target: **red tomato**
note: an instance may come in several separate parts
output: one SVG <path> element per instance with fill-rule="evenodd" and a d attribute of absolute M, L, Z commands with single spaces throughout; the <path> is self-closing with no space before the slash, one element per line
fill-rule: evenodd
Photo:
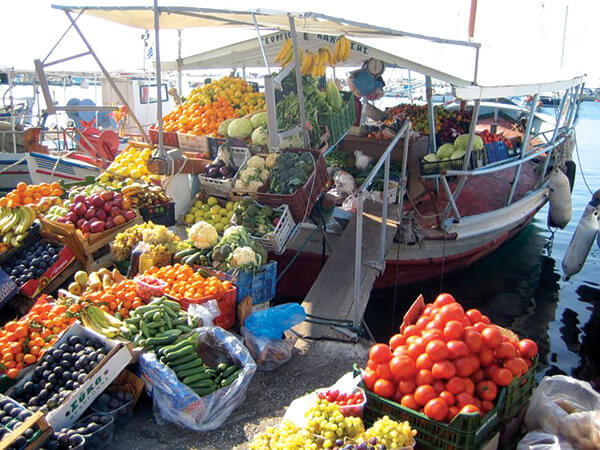
<path fill-rule="evenodd" d="M 473 381 L 468 377 L 463 377 L 462 379 L 464 384 L 465 390 L 465 392 L 470 393 L 468 394 L 474 395 L 475 391 L 475 385 Z"/>
<path fill-rule="evenodd" d="M 501 386 L 508 386 L 511 382 L 514 376 L 512 372 L 509 369 L 505 368 L 499 368 L 495 373 L 492 379 L 495 383 Z"/>
<path fill-rule="evenodd" d="M 377 375 L 375 371 L 371 369 L 367 368 L 362 374 L 363 380 L 368 390 L 372 391 L 376 380 L 377 380 Z"/>
<path fill-rule="evenodd" d="M 435 318 L 429 322 L 426 326 L 426 330 L 433 329 L 437 329 L 441 331 L 444 327 L 444 323 L 439 319 L 435 319 Z"/>
<path fill-rule="evenodd" d="M 421 316 L 417 321 L 415 324 L 415 325 L 420 331 L 424 330 L 426 326 L 432 319 L 428 316 Z"/>
<path fill-rule="evenodd" d="M 443 379 L 449 379 L 456 375 L 456 368 L 452 363 L 447 360 L 435 362 L 432 368 L 432 373 L 434 378 Z"/>
<path fill-rule="evenodd" d="M 441 398 L 445 401 L 448 406 L 453 406 L 455 402 L 455 396 L 451 393 L 448 391 L 441 391 L 443 392 L 439 393 L 439 397 Z"/>
<path fill-rule="evenodd" d="M 416 368 L 420 370 L 423 369 L 431 369 L 433 365 L 433 361 L 431 359 L 427 354 L 428 353 L 424 353 L 420 355 L 419 355 L 416 361 Z"/>
<path fill-rule="evenodd" d="M 450 359 L 455 359 L 460 357 L 464 357 L 468 356 L 470 352 L 468 346 L 464 341 L 458 340 L 451 340 L 446 343 L 448 350 Z"/>
<path fill-rule="evenodd" d="M 392 359 L 392 355 L 391 350 L 389 346 L 385 344 L 376 344 L 371 347 L 369 354 L 369 358 L 378 364 L 383 364 L 388 363 Z"/>
<path fill-rule="evenodd" d="M 401 345 L 404 345 L 406 341 L 406 337 L 401 334 L 397 333 L 392 336 L 389 341 L 389 345 L 392 351 L 394 350 Z"/>
<path fill-rule="evenodd" d="M 401 400 L 404 395 L 398 387 L 397 386 L 393 397 L 392 400 L 397 403 L 401 403 Z"/>
<path fill-rule="evenodd" d="M 457 375 L 461 377 L 466 377 L 470 375 L 475 371 L 475 367 L 473 366 L 473 362 L 470 357 L 462 357 L 455 360 L 454 363 L 456 370 Z"/>
<path fill-rule="evenodd" d="M 427 385 L 431 384 L 434 380 L 433 376 L 431 371 L 427 369 L 422 369 L 417 372 L 416 378 L 416 382 L 417 386 L 426 385 Z"/>
<path fill-rule="evenodd" d="M 446 341 L 457 340 L 461 339 L 464 331 L 464 327 L 462 323 L 456 320 L 451 320 L 445 325 L 443 332 L 444 337 Z"/>
<path fill-rule="evenodd" d="M 483 370 L 484 369 L 479 368 L 475 373 L 471 375 L 471 380 L 472 378 L 473 382 L 477 383 L 485 379 L 485 374 Z"/>
<path fill-rule="evenodd" d="M 507 342 L 503 342 L 494 349 L 494 354 L 496 358 L 503 359 L 508 359 L 516 357 L 516 349 L 511 343 Z"/>
<path fill-rule="evenodd" d="M 404 330 L 403 335 L 408 338 L 409 337 L 415 335 L 419 336 L 418 335 L 420 334 L 420 330 L 414 325 L 408 325 Z"/>
<path fill-rule="evenodd" d="M 482 343 L 482 336 L 478 331 L 474 330 L 466 330 L 463 335 L 463 339 L 469 348 L 472 353 L 476 353 L 481 349 Z"/>
<path fill-rule="evenodd" d="M 450 406 L 448 412 L 447 419 L 446 417 L 447 422 L 451 422 L 454 417 L 459 414 L 459 409 L 455 406 Z"/>
<path fill-rule="evenodd" d="M 418 410 L 419 406 L 415 399 L 414 395 L 410 394 L 407 394 L 402 397 L 401 401 L 401 405 L 407 408 L 414 410 Z"/>
<path fill-rule="evenodd" d="M 460 409 L 459 414 L 468 414 L 477 413 L 481 415 L 481 412 L 479 408 L 473 404 L 469 404 L 465 405 Z"/>
<path fill-rule="evenodd" d="M 395 393 L 395 388 L 394 383 L 386 379 L 379 379 L 375 382 L 373 392 L 376 394 L 389 399 L 392 399 Z"/>
<path fill-rule="evenodd" d="M 442 340 L 443 338 L 443 332 L 436 328 L 431 329 L 423 330 L 421 339 L 425 345 L 434 340 Z"/>
<path fill-rule="evenodd" d="M 480 411 L 482 407 L 482 403 L 480 399 L 476 397 L 474 397 L 473 405 L 474 404 Z"/>
<path fill-rule="evenodd" d="M 486 348 L 479 352 L 478 355 L 481 366 L 487 367 L 488 366 L 493 363 L 494 359 L 494 355 L 493 351 L 489 349 L 486 346 Z"/>
<path fill-rule="evenodd" d="M 460 393 L 465 391 L 465 387 L 463 379 L 459 377 L 452 377 L 446 384 L 446 388 L 450 393 L 455 395 L 460 394 Z"/>
<path fill-rule="evenodd" d="M 441 380 L 437 380 L 431 385 L 438 394 L 444 391 L 445 389 L 445 385 L 443 381 Z"/>
<path fill-rule="evenodd" d="M 456 301 L 455 299 L 451 294 L 447 293 L 440 293 L 436 298 L 433 304 L 435 307 L 440 308 L 446 305 L 457 302 Z"/>
<path fill-rule="evenodd" d="M 416 385 L 415 380 L 411 378 L 412 379 L 402 380 L 398 382 L 398 389 L 403 395 L 406 394 L 411 394 L 415 391 L 416 387 Z"/>
<path fill-rule="evenodd" d="M 496 384 L 489 380 L 485 380 L 477 383 L 476 388 L 477 395 L 481 400 L 485 400 L 492 401 L 496 398 L 497 394 L 497 388 Z"/>
<path fill-rule="evenodd" d="M 500 367 L 496 364 L 493 364 L 485 368 L 485 375 L 487 379 L 492 379 L 493 381 L 496 372 L 499 368 Z"/>
<path fill-rule="evenodd" d="M 395 356 L 391 361 L 389 365 L 392 374 L 398 379 L 408 379 L 415 376 L 417 370 L 414 362 L 411 358 L 407 356 L 403 356 L 397 357 Z"/>
<path fill-rule="evenodd" d="M 448 411 L 448 406 L 444 400 L 440 398 L 434 398 L 425 404 L 424 412 L 430 419 L 440 421 L 444 420 L 446 418 Z"/>
<path fill-rule="evenodd" d="M 477 355 L 471 355 L 468 357 L 471 361 L 472 366 L 473 370 L 472 374 L 473 373 L 479 369 L 481 365 L 480 364 L 479 357 L 478 359 Z"/>
<path fill-rule="evenodd" d="M 429 304 L 427 305 L 426 305 L 423 311 L 422 316 L 432 316 L 432 309 L 438 309 L 434 307 L 433 304 Z"/>
<path fill-rule="evenodd" d="M 393 355 L 394 356 L 408 356 L 408 346 L 404 345 L 400 345 L 394 350 Z"/>
<path fill-rule="evenodd" d="M 390 363 L 385 363 L 387 364 L 379 364 L 377 367 L 376 371 L 378 378 L 382 378 L 390 381 L 394 381 L 394 375 L 390 367 Z"/>
<path fill-rule="evenodd" d="M 538 353 L 538 349 L 537 345 L 533 340 L 529 339 L 523 339 L 519 341 L 518 346 L 522 357 L 529 359 L 534 358 Z"/>
<path fill-rule="evenodd" d="M 474 400 L 474 397 L 470 394 L 466 392 L 463 392 L 455 396 L 456 398 L 456 402 L 457 406 L 461 409 L 465 406 L 471 404 L 473 404 Z"/>
<path fill-rule="evenodd" d="M 436 339 L 429 342 L 426 347 L 426 351 L 430 358 L 434 361 L 439 361 L 444 360 L 448 358 L 448 349 L 446 343 L 440 339 Z"/>
<path fill-rule="evenodd" d="M 421 354 L 425 353 L 426 348 L 424 344 L 420 343 L 414 343 L 408 346 L 408 354 L 415 362 Z"/>
<path fill-rule="evenodd" d="M 478 309 L 470 309 L 465 313 L 466 315 L 473 324 L 481 321 L 482 314 L 481 313 Z"/>
<path fill-rule="evenodd" d="M 405 344 L 407 347 L 411 345 L 412 344 L 417 342 L 417 340 L 422 339 L 417 335 L 413 335 L 406 338 L 406 342 Z"/>
<path fill-rule="evenodd" d="M 436 397 L 436 393 L 432 386 L 428 385 L 418 386 L 414 393 L 414 397 L 416 401 L 420 406 L 424 406 L 428 401 Z"/>
<path fill-rule="evenodd" d="M 446 323 L 453 320 L 462 321 L 464 315 L 464 311 L 462 307 L 457 303 L 451 303 L 453 304 L 448 304 L 444 306 L 440 309 L 440 317 L 443 322 Z"/>
<path fill-rule="evenodd" d="M 478 331 L 480 334 L 487 326 L 488 325 L 482 322 L 477 322 L 477 323 L 473 325 L 477 332 Z"/>
<path fill-rule="evenodd" d="M 490 401 L 484 400 L 480 403 L 482 403 L 482 410 L 484 414 L 492 410 L 494 406 L 492 402 Z"/>
<path fill-rule="evenodd" d="M 481 333 L 482 338 L 484 343 L 486 343 L 489 348 L 494 349 L 499 346 L 502 342 L 502 335 L 499 330 L 496 326 L 487 326 Z"/>
<path fill-rule="evenodd" d="M 487 325 L 491 324 L 491 322 L 489 318 L 485 315 L 482 315 L 481 320 L 481 322 L 485 323 Z"/>
<path fill-rule="evenodd" d="M 523 375 L 528 371 L 528 367 L 525 361 L 520 357 L 516 357 L 504 361 L 503 366 L 511 371 L 512 374 L 518 377 Z"/>

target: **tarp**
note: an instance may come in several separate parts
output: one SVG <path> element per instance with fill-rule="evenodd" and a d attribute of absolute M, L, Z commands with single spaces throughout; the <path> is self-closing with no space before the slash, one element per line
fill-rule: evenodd
<path fill-rule="evenodd" d="M 182 58 L 180 70 L 223 69 L 250 67 L 264 67 L 264 62 L 259 41 L 256 37 L 248 40 L 191 56 Z M 388 66 L 414 70 L 420 73 L 456 86 L 469 86 L 471 82 L 378 49 L 359 41 L 350 39 L 351 46 L 348 59 L 343 62 L 336 63 L 336 67 L 360 67 L 368 58 L 373 58 L 383 61 Z M 324 34 L 298 33 L 298 46 L 305 51 L 317 52 L 319 48 L 327 46 L 333 51 L 338 36 Z M 261 38 L 270 67 L 273 68 L 279 66 L 274 60 L 284 42 L 292 37 L 290 31 L 281 31 L 262 36 Z M 162 70 L 178 70 L 179 67 L 177 61 L 162 62 Z"/>

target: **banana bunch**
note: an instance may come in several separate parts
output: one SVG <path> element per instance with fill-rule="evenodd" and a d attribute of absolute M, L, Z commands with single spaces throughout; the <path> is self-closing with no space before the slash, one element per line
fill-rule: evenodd
<path fill-rule="evenodd" d="M 16 247 L 20 246 L 33 222 L 36 217 L 36 213 L 31 207 L 23 206 L 20 206 L 11 208 L 5 207 L 0 207 L 0 236 L 2 236 L 2 243 L 8 246 Z"/>
<path fill-rule="evenodd" d="M 340 36 L 335 45 L 334 52 L 334 57 L 336 62 L 342 62 L 347 60 L 349 56 L 350 48 L 350 42 L 345 36 Z"/>
<path fill-rule="evenodd" d="M 85 326 L 109 338 L 114 338 L 119 334 L 122 323 L 120 320 L 94 305 L 87 305 L 81 312 L 81 318 Z"/>
<path fill-rule="evenodd" d="M 136 208 L 148 206 L 156 204 L 162 204 L 170 202 L 170 200 L 163 188 L 159 186 L 151 185 L 144 185 L 137 183 L 132 184 L 122 188 L 121 192 L 124 198 L 129 201 L 129 206 L 132 208 Z"/>
<path fill-rule="evenodd" d="M 294 59 L 294 55 L 292 39 L 288 39 L 283 45 L 276 57 L 274 61 L 279 62 L 282 67 L 286 66 Z M 303 56 L 303 51 L 299 48 L 299 60 L 302 60 Z"/>

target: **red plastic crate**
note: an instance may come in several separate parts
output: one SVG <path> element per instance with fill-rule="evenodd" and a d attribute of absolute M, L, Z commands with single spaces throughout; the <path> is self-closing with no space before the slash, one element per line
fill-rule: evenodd
<path fill-rule="evenodd" d="M 237 293 L 237 289 L 235 286 L 229 290 L 219 294 L 206 296 L 198 299 L 181 298 L 181 299 L 167 295 L 167 297 L 180 303 L 184 310 L 187 310 L 190 304 L 203 304 L 210 300 L 216 300 L 221 314 L 214 319 L 214 324 L 225 329 L 231 328 L 235 323 Z"/>
<path fill-rule="evenodd" d="M 178 136 L 176 132 L 163 132 L 163 145 L 171 147 L 178 147 Z M 149 135 L 152 145 L 158 145 L 158 130 L 154 129 L 149 129 Z"/>

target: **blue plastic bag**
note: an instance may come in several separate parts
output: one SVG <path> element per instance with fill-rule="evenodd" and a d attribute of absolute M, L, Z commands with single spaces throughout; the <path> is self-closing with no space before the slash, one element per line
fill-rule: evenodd
<path fill-rule="evenodd" d="M 284 332 L 294 326 L 304 321 L 306 317 L 306 313 L 301 305 L 296 303 L 287 303 L 250 314 L 246 319 L 244 326 L 249 332 L 258 337 L 262 337 L 280 340 Z"/>

